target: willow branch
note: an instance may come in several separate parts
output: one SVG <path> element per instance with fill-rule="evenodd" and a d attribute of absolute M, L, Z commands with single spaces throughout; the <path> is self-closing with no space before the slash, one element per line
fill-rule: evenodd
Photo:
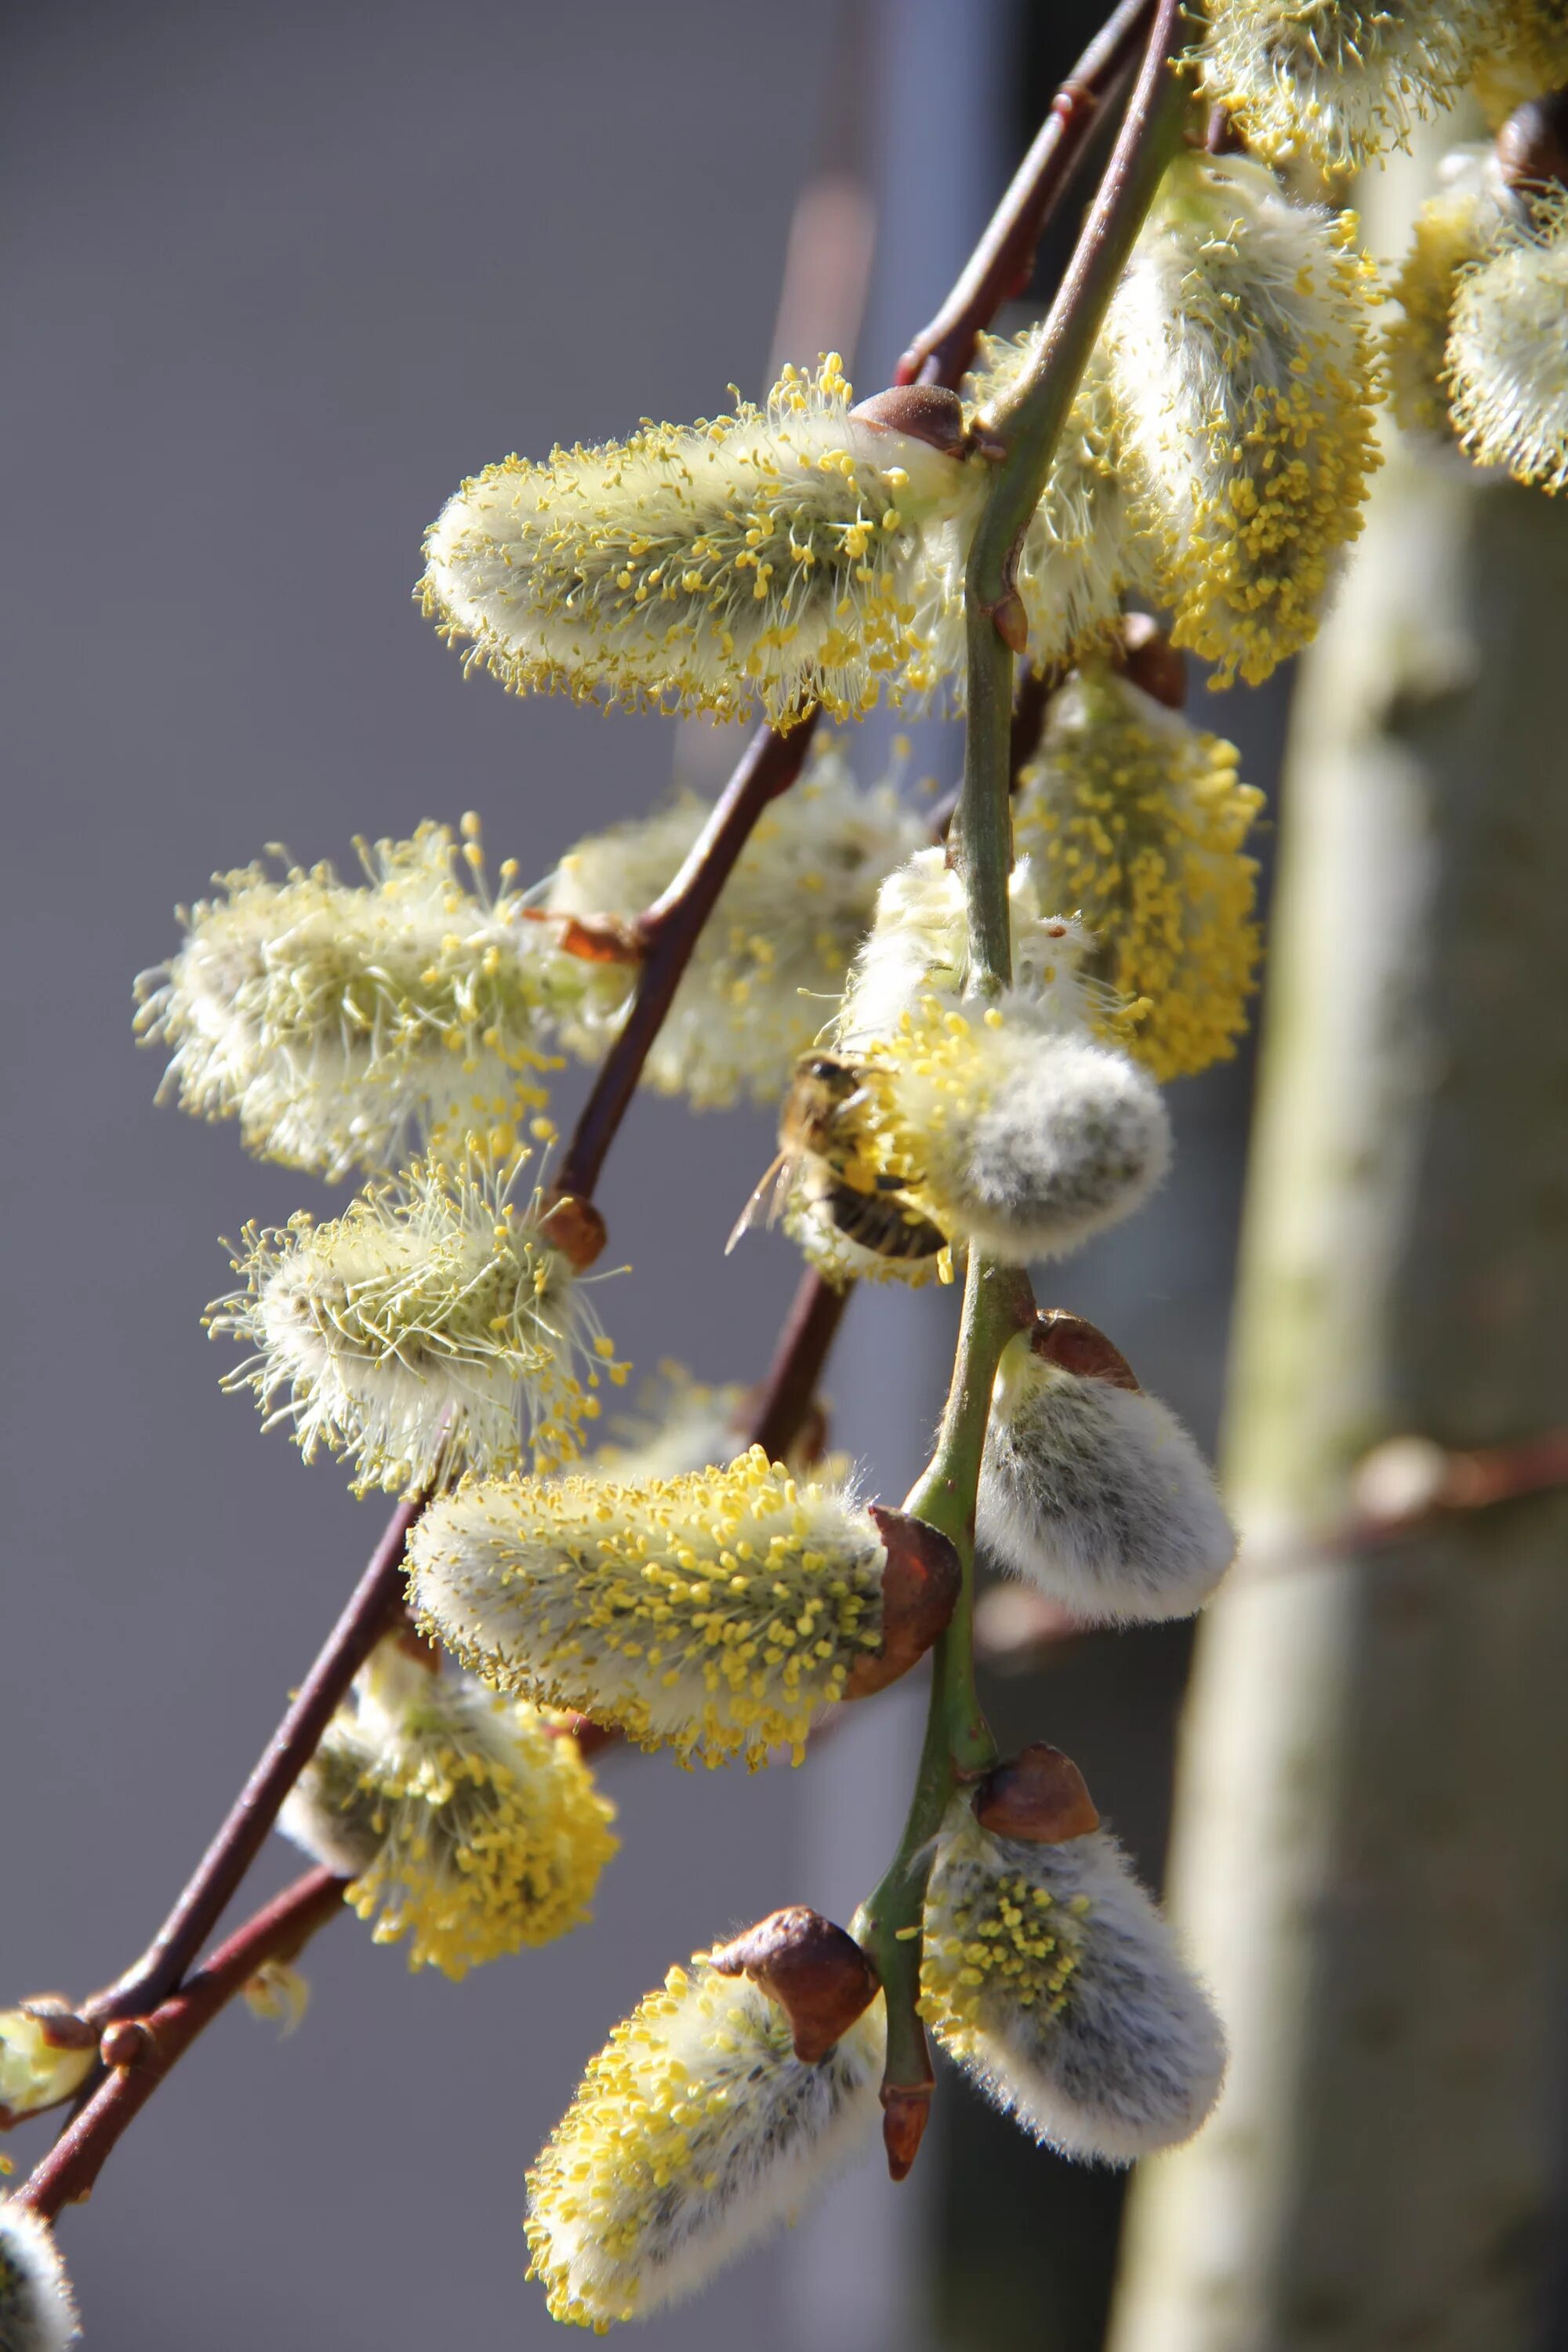
<path fill-rule="evenodd" d="M 801 1278 L 765 1381 L 752 1404 L 749 1442 L 763 1448 L 773 1461 L 781 1461 L 807 1422 L 822 1372 L 847 1307 L 849 1292 L 837 1287 L 810 1269 Z"/>
<path fill-rule="evenodd" d="M 1110 166 L 1047 322 L 1034 361 L 995 422 L 1003 453 L 966 570 L 967 719 L 963 776 L 956 818 L 957 860 L 967 903 L 970 992 L 994 997 L 1011 980 L 1009 902 L 1014 657 L 1005 633 L 1016 545 L 1040 496 L 1050 459 L 1116 281 L 1181 131 L 1187 94 L 1174 66 L 1182 43 L 1179 0 L 1160 0 L 1142 70 Z M 1034 1298 L 1026 1275 L 971 1249 L 952 1380 L 932 1459 L 904 1506 L 946 1534 L 959 1554 L 963 1581 L 951 1623 L 933 1647 L 930 1710 L 917 1784 L 898 1854 L 856 1924 L 885 1988 L 889 2050 L 882 2093 L 889 2162 L 896 2179 L 914 2161 L 933 2079 L 918 2008 L 921 1917 L 933 1840 L 954 1794 L 986 1769 L 996 1751 L 974 1689 L 973 1591 L 975 1499 L 996 1366 L 1009 1337 L 1033 1320 Z"/>
<path fill-rule="evenodd" d="M 135 2026 L 120 2025 L 110 2035 L 109 2055 L 122 2055 L 16 2195 L 17 2200 L 52 2222 L 66 2205 L 87 2199 L 110 2152 L 142 2105 L 202 2031 L 268 1961 L 288 1962 L 341 1907 L 347 1879 L 320 1868 L 306 1873 L 240 1927 L 184 1985 Z"/>
<path fill-rule="evenodd" d="M 898 365 L 896 383 L 927 382 L 956 388 L 971 363 L 978 337 L 1004 302 L 1027 288 L 1042 229 L 1068 184 L 1108 98 L 1113 96 L 1137 54 L 1153 13 L 1154 0 L 1123 0 L 1061 86 L 1041 128 L 957 282 L 934 319 L 916 337 Z"/>
<path fill-rule="evenodd" d="M 349 1601 L 223 1823 L 151 1944 L 130 1969 L 86 2005 L 84 2015 L 98 2027 L 147 2012 L 184 1978 L 268 1835 L 290 1789 L 312 1754 L 358 1671 L 401 1607 L 403 1563 L 406 1537 L 424 1505 L 423 1496 L 399 1504 Z"/>
<path fill-rule="evenodd" d="M 672 883 L 642 918 L 638 928 L 644 952 L 637 989 L 626 1021 L 605 1055 L 554 1176 L 555 1189 L 562 1194 L 591 1199 L 604 1163 L 707 919 L 764 808 L 797 781 L 818 715 L 814 708 L 784 734 L 772 728 L 760 729 Z"/>

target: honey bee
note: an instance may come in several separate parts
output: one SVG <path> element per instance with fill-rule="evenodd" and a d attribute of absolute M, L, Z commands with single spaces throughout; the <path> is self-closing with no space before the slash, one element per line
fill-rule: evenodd
<path fill-rule="evenodd" d="M 860 1072 L 853 1063 L 819 1052 L 801 1056 L 783 1101 L 778 1129 L 779 1151 L 751 1195 L 728 1241 L 726 1255 L 760 1218 L 772 1225 L 796 1187 L 841 1234 L 870 1253 L 891 1259 L 923 1259 L 942 1250 L 947 1236 L 909 1202 L 901 1179 L 862 1171 L 851 1115 L 867 1096 Z"/>

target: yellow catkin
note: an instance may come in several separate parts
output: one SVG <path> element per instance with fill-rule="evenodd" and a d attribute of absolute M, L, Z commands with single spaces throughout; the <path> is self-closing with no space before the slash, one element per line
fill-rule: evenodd
<path fill-rule="evenodd" d="M 1521 102 L 1553 92 L 1568 82 L 1568 0 L 1493 0 L 1487 38 L 1480 44 L 1476 62 L 1475 89 L 1489 124 L 1495 128 Z"/>
<path fill-rule="evenodd" d="M 346 1898 L 382 1943 L 407 1938 L 409 1968 L 435 1967 L 455 1981 L 487 1960 L 556 1939 L 588 1919 L 600 1871 L 618 1845 L 609 1828 L 615 1808 L 600 1795 L 575 1743 L 533 1707 L 498 1697 L 468 1681 L 443 1678 L 387 1645 L 363 1672 L 353 1702 L 335 1717 L 287 1808 L 282 1826 L 308 1850 L 355 1870 Z"/>
<path fill-rule="evenodd" d="M 1133 516 L 1148 544 L 1156 599 L 1173 613 L 1173 640 L 1218 665 L 1213 684 L 1259 680 L 1311 639 L 1335 552 L 1357 533 L 1367 478 L 1376 461 L 1373 409 L 1379 387 L 1369 329 L 1376 277 L 1355 246 L 1355 219 L 1291 204 L 1265 166 L 1245 158 L 1186 155 L 1172 165 L 1112 303 L 1108 322 L 1122 437 L 1134 475 Z"/>
<path fill-rule="evenodd" d="M 337 1179 L 355 1166 L 380 1172 L 417 1125 L 458 1150 L 471 1130 L 509 1150 L 511 1122 L 547 1107 L 540 1077 L 559 1065 L 541 1046 L 548 1014 L 581 985 L 584 966 L 555 953 L 546 933 L 522 916 L 512 866 L 502 867 L 502 891 L 492 898 L 484 884 L 477 819 L 465 819 L 461 850 L 448 827 L 425 823 L 407 839 L 357 844 L 366 881 L 348 885 L 327 862 L 273 874 L 260 862 L 217 877 L 219 895 L 181 913 L 186 937 L 172 961 L 137 979 L 139 1040 L 173 1048 L 160 1096 L 176 1095 L 182 1108 L 207 1118 L 237 1118 L 247 1149 Z"/>
<path fill-rule="evenodd" d="M 1491 0 L 1213 0 L 1198 57 L 1205 96 L 1229 110 L 1251 149 L 1273 162 L 1306 154 L 1326 172 L 1345 171 L 1388 145 L 1406 145 L 1411 124 L 1452 103 L 1502 11 Z"/>
<path fill-rule="evenodd" d="M 875 2127 L 885 2030 L 879 2000 L 817 2064 L 795 2058 L 785 2013 L 746 1979 L 721 1976 L 700 1953 L 642 2000 L 591 2063 L 570 2109 L 529 2174 L 531 2273 L 543 2281 L 552 2318 L 598 2330 L 647 2314 L 688 2294 L 802 2201 Z"/>
<path fill-rule="evenodd" d="M 771 719 L 787 721 L 812 698 L 836 717 L 858 718 L 885 693 L 933 687 L 938 636 L 952 659 L 960 638 L 952 625 L 963 552 L 954 530 L 979 497 L 980 473 L 921 443 L 854 417 L 841 362 L 830 354 L 815 373 L 786 368 L 763 409 L 738 399 L 734 412 L 683 427 L 646 422 L 626 443 L 555 450 L 543 466 L 512 457 L 466 482 L 427 534 L 422 604 L 449 640 L 470 640 L 468 656 L 515 691 L 560 690 L 622 704 L 741 717 L 758 700 Z"/>
<path fill-rule="evenodd" d="M 1477 147 L 1459 151 L 1446 161 L 1444 186 L 1417 213 L 1410 245 L 1388 289 L 1396 309 L 1384 331 L 1384 349 L 1393 405 L 1398 423 L 1407 430 L 1447 437 L 1449 425 L 1447 388 L 1443 381 L 1447 344 L 1455 298 L 1461 274 L 1485 256 L 1509 215 L 1508 203 L 1489 148 Z"/>
<path fill-rule="evenodd" d="M 480 1160 L 452 1166 L 434 1158 L 412 1162 L 393 1183 L 368 1186 L 339 1218 L 321 1223 L 301 1211 L 283 1228 L 246 1227 L 233 1262 L 246 1286 L 207 1309 L 212 1336 L 230 1336 L 256 1350 L 224 1381 L 227 1390 L 251 1389 L 268 1425 L 288 1423 L 307 1461 L 323 1448 L 352 1465 L 357 1490 L 412 1491 L 469 1468 L 510 1467 L 529 1458 L 537 1470 L 552 1468 L 580 1454 L 586 1426 L 598 1417 L 601 1378 L 621 1385 L 630 1368 L 616 1360 L 578 1276 L 541 1231 L 542 1194 L 520 1202 L 510 1197 L 521 1160 L 497 1174 Z"/>
<path fill-rule="evenodd" d="M 725 1467 L 627 1484 L 582 1477 L 470 1482 L 427 1510 L 410 1538 L 411 1592 L 423 1626 L 472 1670 L 498 1685 L 615 1723 L 645 1747 L 672 1746 L 682 1761 L 722 1762 L 742 1753 L 755 1768 L 781 1745 L 799 1762 L 812 1720 L 840 1696 L 858 1657 L 880 1646 L 883 1546 L 871 1519 L 839 1486 L 795 1477 L 755 1446 Z"/>
<path fill-rule="evenodd" d="M 1568 367 L 1564 362 L 1564 331 L 1568 324 L 1568 192 L 1560 187 L 1540 193 L 1528 217 L 1510 221 L 1500 230 L 1489 253 L 1458 278 L 1445 357 L 1451 420 L 1464 449 L 1479 464 L 1503 467 L 1518 480 L 1554 494 L 1568 487 Z"/>
<path fill-rule="evenodd" d="M 1142 1002 L 1141 1018 L 1121 1029 L 1128 1051 L 1161 1081 L 1198 1071 L 1232 1054 L 1244 1030 L 1261 945 L 1254 913 L 1258 866 L 1242 849 L 1264 797 L 1237 780 L 1236 747 L 1201 730 L 1108 670 L 1086 670 L 1053 701 L 1040 751 L 1024 772 L 1015 803 L 1016 845 L 1029 855 L 1043 897 L 1079 914 L 1096 941 L 1098 971 L 1121 999 Z"/>

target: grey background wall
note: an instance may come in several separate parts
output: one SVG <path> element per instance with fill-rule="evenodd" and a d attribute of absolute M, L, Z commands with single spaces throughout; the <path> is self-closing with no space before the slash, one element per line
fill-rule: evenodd
<path fill-rule="evenodd" d="M 245 1160 L 233 1135 L 153 1108 L 156 1065 L 131 1044 L 130 978 L 173 946 L 172 906 L 269 842 L 345 859 L 350 837 L 479 809 L 491 849 L 539 872 L 579 833 L 647 804 L 669 780 L 668 733 L 469 683 L 408 604 L 421 530 L 461 473 L 503 452 L 714 409 L 730 380 L 761 390 L 785 232 L 845 52 L 839 3 L 446 0 L 27 5 L 11 12 L 0 104 L 5 217 L 5 789 L 4 1379 L 0 1632 L 0 1997 L 101 1982 L 155 1924 L 331 1619 L 380 1520 L 225 1397 L 197 1318 L 227 1272 L 216 1236 L 322 1200 L 310 1181 Z M 674 1958 L 784 1899 L 847 1913 L 892 1841 L 918 1695 L 903 1694 L 795 1776 L 681 1775 L 656 1759 L 610 1764 L 625 1841 L 590 1932 L 453 1987 L 408 1973 L 350 1920 L 314 1948 L 310 2019 L 288 2043 L 237 2013 L 170 2082 L 63 2236 L 98 2352 L 336 2352 L 552 2338 L 518 2230 L 523 2170 L 604 2032 Z M 1012 163 L 1022 18 L 999 0 L 890 0 L 866 17 L 865 152 L 885 219 L 862 380 L 870 387 L 943 284 Z M 789 1251 L 762 1239 L 723 1262 L 719 1242 L 770 1149 L 766 1120 L 639 1103 L 602 1194 L 626 1277 L 603 1292 L 606 1323 L 639 1367 L 675 1353 L 710 1378 L 755 1373 L 795 1278 Z M 810 2337 L 825 2352 L 947 2330 L 926 2263 L 955 2204 L 942 2149 L 898 2200 L 868 2170 L 788 2247 L 758 2254 L 694 2308 L 640 2334 L 649 2352 Z M 1225 1076 L 1184 1090 L 1179 1172 L 1161 1206 L 1062 1293 L 1110 1323 L 1162 1392 L 1212 1421 L 1236 1182 L 1238 1087 Z M 919 1463 L 942 1383 L 948 1302 L 859 1301 L 833 1378 L 840 1434 L 897 1493 Z M 1068 1664 L 1054 1687 L 1103 1804 L 1157 1848 L 1157 1753 L 1179 1681 L 1179 1654 L 1137 1644 Z M 991 2342 L 1065 2343 L 1037 2255 L 1071 2191 L 1035 2159 L 1012 2188 L 1036 2267 L 1002 2271 Z M 1014 1685 L 1003 1705 L 1032 1729 L 1034 1700 Z M 279 1846 L 256 1883 L 280 1884 L 291 1859 Z"/>

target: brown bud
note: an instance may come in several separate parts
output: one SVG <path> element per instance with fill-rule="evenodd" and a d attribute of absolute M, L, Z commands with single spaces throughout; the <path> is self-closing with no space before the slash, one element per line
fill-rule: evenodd
<path fill-rule="evenodd" d="M 898 432 L 906 437 L 921 440 L 950 456 L 963 457 L 965 446 L 965 427 L 961 399 L 954 391 L 937 385 L 909 384 L 889 389 L 858 404 L 849 414 L 858 421 Z"/>
<path fill-rule="evenodd" d="M 40 2026 L 45 2042 L 52 2048 L 69 2051 L 95 2047 L 99 2034 L 63 1995 L 49 1993 L 33 1997 L 19 2003 L 21 2010 Z"/>
<path fill-rule="evenodd" d="M 858 1699 L 883 1689 L 908 1671 L 925 1653 L 949 1622 L 962 1586 L 962 1569 L 954 1547 L 939 1530 L 904 1512 L 874 1504 L 869 1510 L 888 1552 L 882 1580 L 882 1638 L 879 1651 L 861 1653 L 850 1673 L 844 1693 L 846 1699 Z"/>
<path fill-rule="evenodd" d="M 1066 1309 L 1043 1310 L 1037 1317 L 1030 1340 L 1031 1349 L 1037 1357 L 1079 1377 L 1100 1380 L 1131 1392 L 1138 1392 L 1141 1386 L 1125 1359 L 1106 1336 L 1085 1318 Z"/>
<path fill-rule="evenodd" d="M 991 616 L 998 634 L 1015 656 L 1025 656 L 1028 643 L 1028 625 L 1026 608 L 1016 589 L 1009 588 L 991 611 Z"/>
<path fill-rule="evenodd" d="M 1173 644 L 1169 635 L 1151 615 L 1130 612 L 1121 620 L 1119 646 L 1111 656 L 1116 668 L 1143 692 L 1167 708 L 1180 711 L 1184 708 L 1187 691 L 1187 666 L 1184 656 Z"/>
<path fill-rule="evenodd" d="M 1568 91 L 1560 90 L 1524 102 L 1509 117 L 1497 135 L 1495 151 L 1501 177 L 1510 189 L 1521 190 L 1546 183 L 1568 184 Z"/>
<path fill-rule="evenodd" d="M 889 2175 L 895 2182 L 903 2180 L 911 2170 L 922 2139 L 930 2112 L 933 2084 L 929 2083 L 917 2086 L 884 2084 L 879 2094 L 884 2112 L 883 2135 Z"/>
<path fill-rule="evenodd" d="M 131 2067 L 140 2063 L 153 2054 L 156 2040 L 149 2024 L 142 2019 L 129 2019 L 112 2022 L 103 2032 L 99 2047 L 102 2063 L 109 2068 Z"/>
<path fill-rule="evenodd" d="M 584 961 L 603 963 L 638 964 L 646 959 L 647 943 L 637 921 L 609 914 L 581 916 L 541 908 L 521 909 L 525 919 L 558 925 L 557 944 L 563 952 Z"/>
<path fill-rule="evenodd" d="M 1100 1820 L 1078 1766 L 1061 1751 L 1044 1742 L 1026 1747 L 1018 1757 L 997 1765 L 982 1781 L 972 1801 L 976 1821 L 992 1834 L 1031 1843 L 1060 1843 L 1078 1838 L 1098 1828 Z"/>
<path fill-rule="evenodd" d="M 847 1932 L 805 1906 L 781 1908 L 711 1955 L 711 1965 L 724 1976 L 745 1975 L 784 2010 L 791 2026 L 795 2054 L 805 2063 L 815 2063 L 825 2058 L 876 1996 L 880 1979 L 868 1956 Z"/>
<path fill-rule="evenodd" d="M 590 1199 L 574 1194 L 557 1194 L 550 1200 L 541 1217 L 538 1229 L 542 1238 L 563 1255 L 579 1272 L 593 1265 L 603 1252 L 607 1239 L 607 1229 L 602 1215 Z"/>

